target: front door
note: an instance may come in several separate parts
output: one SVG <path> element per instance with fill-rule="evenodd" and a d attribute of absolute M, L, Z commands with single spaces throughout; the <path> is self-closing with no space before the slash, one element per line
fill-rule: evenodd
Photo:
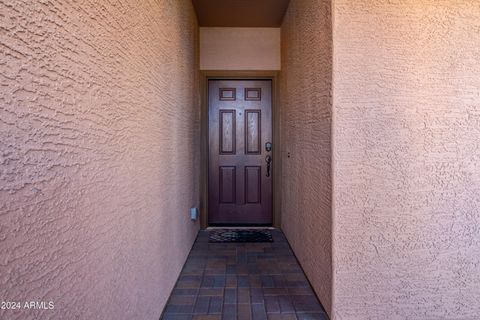
<path fill-rule="evenodd" d="M 272 80 L 208 80 L 209 98 L 209 180 L 208 215 L 210 224 L 272 224 L 272 218 Z"/>

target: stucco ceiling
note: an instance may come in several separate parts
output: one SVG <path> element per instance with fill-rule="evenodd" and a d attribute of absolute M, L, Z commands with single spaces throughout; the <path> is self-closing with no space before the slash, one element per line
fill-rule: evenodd
<path fill-rule="evenodd" d="M 280 27 L 285 12 L 288 6 L 289 0 L 192 0 L 193 4 L 195 8 L 200 26 L 209 27 Z"/>

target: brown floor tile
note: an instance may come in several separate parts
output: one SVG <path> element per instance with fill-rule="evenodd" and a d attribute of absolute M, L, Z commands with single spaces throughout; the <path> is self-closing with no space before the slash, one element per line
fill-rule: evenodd
<path fill-rule="evenodd" d="M 280 313 L 280 307 L 279 305 L 277 296 L 266 296 L 264 297 L 266 312 L 269 313 Z"/>
<path fill-rule="evenodd" d="M 286 295 L 279 295 L 277 297 L 280 308 L 280 312 L 283 313 L 294 313 L 295 311 L 292 301 L 290 296 Z"/>
<path fill-rule="evenodd" d="M 226 274 L 231 275 L 237 274 L 236 273 L 236 266 L 237 268 L 236 264 L 227 264 L 226 267 Z"/>
<path fill-rule="evenodd" d="M 244 263 L 241 263 L 236 265 L 236 272 L 234 272 L 238 275 L 248 275 L 249 273 L 248 269 L 248 265 Z"/>
<path fill-rule="evenodd" d="M 167 304 L 165 311 L 166 314 L 191 314 L 193 311 L 193 305 L 183 305 Z"/>
<path fill-rule="evenodd" d="M 283 295 L 288 294 L 288 290 L 285 288 L 263 288 L 264 295 Z"/>
<path fill-rule="evenodd" d="M 224 288 L 226 283 L 226 276 L 224 275 L 205 275 L 202 282 L 201 283 L 201 288 Z"/>
<path fill-rule="evenodd" d="M 237 304 L 224 304 L 223 309 L 222 320 L 236 320 L 237 318 Z"/>
<path fill-rule="evenodd" d="M 190 288 L 184 289 L 174 288 L 172 292 L 172 296 L 175 295 L 190 295 L 194 296 L 198 294 L 198 289 L 196 288 Z"/>
<path fill-rule="evenodd" d="M 221 315 L 194 315 L 192 318 L 192 320 L 220 320 L 222 319 Z"/>
<path fill-rule="evenodd" d="M 202 296 L 222 296 L 224 293 L 224 289 L 222 288 L 200 288 L 198 292 L 199 295 Z"/>
<path fill-rule="evenodd" d="M 277 288 L 284 288 L 285 286 L 285 279 L 284 275 L 273 275 L 274 285 Z"/>
<path fill-rule="evenodd" d="M 176 286 L 176 288 L 186 289 L 191 288 L 199 288 L 202 280 L 202 276 L 200 275 L 184 275 L 182 274 L 178 280 Z"/>
<path fill-rule="evenodd" d="M 236 304 L 237 302 L 237 289 L 235 288 L 227 288 L 225 289 L 224 300 L 225 304 Z"/>
<path fill-rule="evenodd" d="M 305 287 L 301 288 L 288 288 L 288 294 L 293 295 L 314 295 L 314 294 L 313 290 L 309 287 Z"/>
<path fill-rule="evenodd" d="M 324 313 L 298 313 L 297 315 L 297 319 L 300 320 L 327 320 L 329 319 L 327 315 Z"/>
<path fill-rule="evenodd" d="M 165 314 L 162 318 L 162 320 L 192 320 L 193 315 L 189 314 Z"/>
<path fill-rule="evenodd" d="M 249 304 L 250 302 L 250 292 L 249 288 L 238 288 L 237 291 L 237 299 L 239 304 Z"/>
<path fill-rule="evenodd" d="M 251 305 L 249 304 L 238 304 L 237 307 L 237 318 L 243 320 L 251 320 Z"/>
<path fill-rule="evenodd" d="M 264 303 L 264 299 L 263 290 L 260 288 L 250 288 L 250 296 L 251 302 L 252 304 L 259 303 Z"/>
<path fill-rule="evenodd" d="M 195 296 L 177 295 L 172 295 L 168 303 L 170 304 L 179 305 L 193 305 L 195 302 Z"/>
<path fill-rule="evenodd" d="M 274 288 L 275 286 L 275 284 L 273 276 L 269 275 L 262 275 L 261 278 L 262 287 L 267 288 Z"/>
<path fill-rule="evenodd" d="M 267 316 L 264 304 L 262 303 L 260 304 L 253 304 L 251 305 L 252 311 L 252 320 L 267 320 Z"/>
<path fill-rule="evenodd" d="M 295 314 L 267 314 L 268 320 L 296 320 L 297 318 Z"/>
<path fill-rule="evenodd" d="M 249 287 L 249 277 L 246 275 L 240 275 L 238 276 L 237 277 L 237 286 L 240 287 Z"/>
<path fill-rule="evenodd" d="M 301 295 L 297 296 L 292 296 L 292 299 L 296 312 L 323 312 L 323 309 L 316 297 L 311 295 Z"/>
<path fill-rule="evenodd" d="M 278 230 L 272 230 L 274 243 L 208 243 L 208 232 L 201 231 L 188 257 L 162 316 L 163 320 L 301 320 L 324 320 L 328 318 L 291 250 L 282 232 Z"/>
<path fill-rule="evenodd" d="M 237 287 L 237 276 L 235 275 L 227 275 L 226 278 L 226 285 L 224 285 L 228 288 Z"/>
<path fill-rule="evenodd" d="M 212 296 L 210 299 L 210 303 L 208 312 L 209 314 L 213 314 L 222 313 L 223 300 L 223 296 Z"/>
<path fill-rule="evenodd" d="M 262 280 L 261 276 L 257 275 L 252 275 L 248 276 L 248 283 L 251 289 L 252 288 L 261 288 L 262 286 Z"/>
<path fill-rule="evenodd" d="M 192 311 L 196 314 L 207 314 L 209 309 L 210 299 L 210 297 L 208 296 L 198 296 L 195 304 L 194 311 Z"/>
<path fill-rule="evenodd" d="M 284 286 L 288 288 L 293 287 L 303 287 L 307 288 L 310 287 L 309 283 L 306 277 L 301 273 L 295 273 L 293 274 L 289 274 L 285 275 L 285 279 Z"/>

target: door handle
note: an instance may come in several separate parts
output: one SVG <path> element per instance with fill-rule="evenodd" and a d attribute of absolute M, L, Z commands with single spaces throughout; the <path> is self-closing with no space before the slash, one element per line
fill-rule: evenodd
<path fill-rule="evenodd" d="M 268 154 L 265 158 L 265 160 L 267 164 L 267 168 L 266 177 L 270 177 L 270 171 L 272 159 L 273 158 L 269 155 Z"/>

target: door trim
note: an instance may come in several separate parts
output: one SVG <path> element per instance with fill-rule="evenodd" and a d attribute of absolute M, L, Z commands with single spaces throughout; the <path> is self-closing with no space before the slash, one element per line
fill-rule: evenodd
<path fill-rule="evenodd" d="M 280 127 L 280 114 L 278 111 L 278 81 L 279 71 L 234 71 L 212 70 L 202 70 L 200 73 L 201 111 L 200 116 L 201 146 L 200 199 L 200 224 L 202 229 L 208 228 L 208 156 L 209 152 L 208 131 L 209 126 L 208 111 L 208 80 L 272 80 L 272 132 L 273 154 L 272 179 L 272 185 L 273 227 L 280 227 L 281 221 L 281 212 L 279 195 L 281 178 Z"/>

